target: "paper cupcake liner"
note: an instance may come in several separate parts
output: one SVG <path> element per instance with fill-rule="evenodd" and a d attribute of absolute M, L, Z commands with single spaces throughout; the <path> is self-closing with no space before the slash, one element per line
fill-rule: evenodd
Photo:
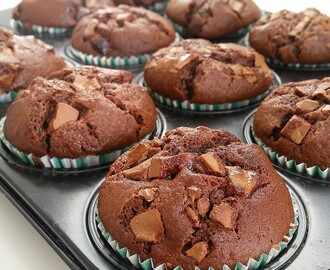
<path fill-rule="evenodd" d="M 26 24 L 23 22 L 19 20 L 13 20 L 12 19 L 14 28 L 16 28 L 20 34 L 31 34 L 38 37 L 53 37 L 57 38 L 70 36 L 72 32 L 72 27 L 68 28 L 54 27 L 49 27 L 37 25 L 33 25 L 30 27 Z"/>
<path fill-rule="evenodd" d="M 282 61 L 275 59 L 275 60 L 265 57 L 265 59 L 268 65 L 275 68 L 279 68 L 297 70 L 325 70 L 330 69 L 330 63 L 311 64 L 303 63 L 283 63 Z M 247 33 L 241 40 L 239 43 L 246 46 L 250 46 L 249 41 L 249 34 Z"/>
<path fill-rule="evenodd" d="M 275 245 L 271 249 L 267 254 L 263 253 L 256 259 L 250 258 L 246 264 L 238 261 L 233 269 L 226 265 L 223 266 L 222 270 L 245 270 L 252 269 L 257 270 L 266 265 L 279 255 L 282 251 L 288 247 L 288 245 L 294 236 L 299 224 L 299 208 L 296 200 L 294 196 L 290 193 L 292 201 L 294 212 L 294 221 L 290 224 L 290 228 L 287 234 L 283 238 L 281 242 Z M 120 247 L 118 241 L 113 239 L 110 234 L 104 227 L 98 213 L 98 209 L 96 205 L 94 214 L 96 223 L 102 237 L 104 238 L 114 251 L 120 255 L 120 257 L 129 262 L 134 266 L 140 269 L 147 270 L 168 270 L 165 263 L 155 267 L 152 258 L 149 258 L 143 261 L 138 254 L 131 254 L 126 247 Z M 177 266 L 172 270 L 184 270 L 181 266 Z M 214 267 L 209 267 L 208 270 L 214 270 Z M 195 266 L 195 270 L 199 270 L 201 269 Z"/>
<path fill-rule="evenodd" d="M 4 136 L 3 130 L 3 126 L 5 121 L 5 116 L 0 121 L 0 140 L 13 155 L 15 157 L 26 164 L 29 165 L 37 166 L 34 160 L 38 159 L 38 160 L 45 168 L 64 169 L 68 169 L 72 168 L 77 169 L 87 168 L 93 166 L 108 164 L 112 162 L 116 159 L 123 153 L 130 149 L 134 144 L 127 146 L 122 149 L 105 154 L 95 155 L 91 155 L 84 157 L 72 159 L 68 158 L 64 158 L 50 157 L 48 155 L 38 158 L 34 157 L 33 161 L 32 154 L 28 154 L 20 151 L 11 144 Z"/>
<path fill-rule="evenodd" d="M 299 173 L 300 174 L 307 174 L 308 176 L 315 177 L 319 177 L 325 181 L 330 181 L 330 168 L 323 170 L 319 167 L 317 166 L 313 166 L 309 167 L 304 163 L 299 163 L 292 159 L 290 159 L 285 156 L 278 153 L 274 151 L 258 138 L 254 131 L 252 127 L 251 128 L 251 132 L 253 137 L 255 141 L 263 150 L 268 156 L 273 163 L 278 164 L 282 166 L 286 169 L 290 171 Z"/>
<path fill-rule="evenodd" d="M 239 109 L 244 109 L 244 108 L 255 104 L 261 101 L 277 87 L 281 84 L 281 80 L 279 76 L 274 72 L 273 73 L 274 78 L 273 84 L 269 89 L 262 93 L 250 99 L 247 99 L 230 103 L 207 104 L 197 103 L 192 103 L 187 100 L 183 101 L 173 100 L 167 97 L 161 95 L 155 92 L 149 87 L 145 81 L 142 72 L 136 79 L 136 83 L 147 88 L 155 101 L 165 106 L 181 110 L 191 111 L 198 112 L 221 112 Z"/>
<path fill-rule="evenodd" d="M 8 103 L 12 102 L 15 98 L 18 92 L 14 91 L 10 91 L 10 92 L 4 94 L 0 94 L 0 104 L 4 103 Z"/>
<path fill-rule="evenodd" d="M 69 54 L 70 54 L 77 60 L 87 65 L 93 65 L 102 67 L 113 68 L 120 68 L 132 66 L 143 65 L 149 60 L 153 53 L 148 53 L 139 55 L 135 55 L 122 57 L 116 57 L 96 56 L 92 55 L 81 52 L 77 50 L 70 45 L 67 48 Z M 175 39 L 173 43 L 177 43 L 181 38 L 177 33 Z"/>
<path fill-rule="evenodd" d="M 148 5 L 147 8 L 149 10 L 159 13 L 163 14 L 165 11 L 167 7 L 169 1 L 164 1 L 162 2 L 158 2 L 152 5 Z"/>

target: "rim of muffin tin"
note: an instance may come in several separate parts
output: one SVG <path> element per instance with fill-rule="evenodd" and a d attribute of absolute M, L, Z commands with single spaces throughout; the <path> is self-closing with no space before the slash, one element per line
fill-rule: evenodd
<path fill-rule="evenodd" d="M 280 175 L 288 187 L 292 201 L 294 202 L 298 216 L 298 222 L 299 224 L 291 240 L 286 247 L 279 254 L 263 267 L 257 269 L 270 270 L 277 270 L 282 269 L 292 263 L 293 261 L 299 254 L 303 248 L 308 234 L 309 226 L 306 208 L 298 193 L 288 183 L 287 178 L 281 174 Z M 98 203 L 98 196 L 99 188 L 97 188 L 91 199 L 88 207 L 86 219 L 87 219 L 87 227 L 90 239 L 101 254 L 112 264 L 122 270 L 134 270 L 138 269 L 127 260 L 124 260 L 110 245 L 108 241 L 104 238 L 96 220 L 96 211 Z"/>
<path fill-rule="evenodd" d="M 86 65 L 93 65 L 106 68 L 117 69 L 123 69 L 133 71 L 139 71 L 144 68 L 145 63 L 149 60 L 153 53 L 147 53 L 138 55 L 134 55 L 119 57 L 96 56 L 79 51 L 72 47 L 71 42 L 65 45 L 64 50 L 65 54 L 71 59 L 81 64 Z M 182 38 L 176 31 L 175 38 L 172 44 L 179 42 Z"/>
<path fill-rule="evenodd" d="M 14 166 L 19 169 L 24 170 L 34 171 L 41 172 L 47 174 L 69 174 L 74 173 L 72 174 L 87 172 L 109 168 L 109 166 L 113 161 L 109 163 L 80 168 L 54 168 L 38 167 L 24 162 L 15 156 L 4 144 L 0 139 L 0 156 L 9 164 Z M 157 108 L 157 116 L 155 129 L 149 134 L 144 138 L 150 140 L 156 137 L 163 137 L 167 129 L 167 125 L 165 117 Z M 132 146 L 135 144 L 131 145 Z"/>
<path fill-rule="evenodd" d="M 267 155 L 272 163 L 274 167 L 282 171 L 298 177 L 313 181 L 315 182 L 326 183 L 330 184 L 330 167 L 323 171 L 317 166 L 307 167 L 306 163 L 297 163 L 294 159 L 289 160 L 284 156 L 279 154 L 268 147 L 259 139 L 254 136 L 253 127 L 253 121 L 256 110 L 254 110 L 244 119 L 243 124 L 242 131 L 243 129 L 243 135 L 247 143 L 253 143 L 258 144 Z M 324 177 L 322 177 L 321 172 L 324 172 Z"/>
<path fill-rule="evenodd" d="M 207 104 L 195 103 L 191 103 L 187 100 L 182 102 L 177 100 L 173 100 L 169 98 L 163 96 L 151 90 L 144 80 L 144 72 L 142 72 L 133 79 L 133 83 L 137 84 L 148 89 L 150 94 L 157 105 L 168 109 L 172 109 L 182 113 L 201 114 L 225 114 L 237 112 L 253 108 L 259 104 L 260 104 L 263 99 L 272 92 L 278 87 L 282 84 L 281 80 L 279 76 L 276 72 L 272 70 L 272 73 L 274 77 L 273 82 L 269 89 L 262 93 L 250 99 L 248 99 L 231 103 Z"/>
<path fill-rule="evenodd" d="M 298 70 L 305 71 L 315 71 L 330 70 L 330 63 L 309 64 L 307 63 L 284 63 L 276 58 L 275 60 L 265 57 L 266 64 L 273 68 L 278 68 L 291 70 L 295 70 L 300 71 Z M 251 47 L 249 43 L 249 33 L 245 33 L 247 34 L 243 37 L 241 39 L 238 43 L 242 45 Z"/>
<path fill-rule="evenodd" d="M 20 20 L 11 19 L 10 22 L 11 27 L 16 30 L 19 34 L 24 35 L 33 35 L 39 38 L 63 38 L 70 37 L 72 33 L 74 27 L 69 27 L 65 28 L 59 27 L 51 27 L 36 25 L 35 24 L 31 25 L 32 31 L 28 30 L 25 25 L 25 23 Z"/>

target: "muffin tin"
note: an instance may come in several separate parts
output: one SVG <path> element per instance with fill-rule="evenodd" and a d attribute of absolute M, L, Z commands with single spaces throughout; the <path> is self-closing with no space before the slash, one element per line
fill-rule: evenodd
<path fill-rule="evenodd" d="M 22 166 L 17 166 L 16 162 L 8 158 L 0 148 L 0 189 L 13 203 L 67 263 L 73 269 L 136 269 L 119 257 L 101 240 L 93 222 L 92 215 L 96 202 L 98 189 L 108 170 L 108 167 L 86 170 L 81 173 L 61 173 L 55 172 L 45 173 Z M 299 227 L 294 239 L 287 250 L 272 263 L 264 269 L 328 269 L 330 265 L 330 237 L 329 216 L 330 202 L 329 197 L 330 185 L 323 183 L 323 184 L 283 171 L 282 176 L 297 200 L 301 214 Z M 229 111 L 225 114 L 192 114 L 161 107 L 159 107 L 160 114 L 164 116 L 164 129 L 170 130 L 179 126 L 195 127 L 201 125 L 205 125 L 211 128 L 224 128 L 244 140 L 244 131 L 243 126 L 245 118 L 252 112 L 255 107 L 243 110 Z M 283 82 L 296 81 L 312 78 L 321 78 L 329 75 L 324 71 L 305 71 L 275 69 Z M 52 40 L 48 39 L 43 40 L 53 45 L 58 53 L 65 56 L 65 45 L 69 43 L 69 38 Z M 11 10 L 0 12 L 0 24 L 9 26 Z M 0 104 L 0 118 L 5 115 L 8 104 Z M 135 74 L 142 71 L 137 69 Z"/>

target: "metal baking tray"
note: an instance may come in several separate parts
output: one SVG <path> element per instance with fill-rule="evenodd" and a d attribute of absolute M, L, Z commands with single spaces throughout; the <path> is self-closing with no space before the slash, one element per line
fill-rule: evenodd
<path fill-rule="evenodd" d="M 67 263 L 73 269 L 136 269 L 128 264 L 110 250 L 103 250 L 102 245 L 90 217 L 90 212 L 94 205 L 99 187 L 107 172 L 108 167 L 91 170 L 86 170 L 80 174 L 76 172 L 63 174 L 55 173 L 45 173 L 18 165 L 14 162 L 7 161 L 0 156 L 0 189 L 14 204 Z M 329 215 L 330 203 L 329 197 L 330 191 L 330 185 L 319 183 L 301 178 L 286 172 L 281 172 L 284 180 L 298 199 L 303 214 L 300 223 L 299 233 L 286 251 L 265 269 L 287 269 L 291 270 L 310 269 L 330 269 L 330 219 Z M 223 114 L 196 114 L 181 112 L 159 106 L 159 110 L 165 118 L 167 130 L 182 126 L 194 127 L 204 125 L 213 128 L 222 128 L 227 130 L 244 140 L 243 125 L 245 119 L 256 107 L 248 108 Z M 321 78 L 329 75 L 327 71 L 295 71 L 277 69 L 277 74 L 281 77 L 282 83 L 303 80 L 311 78 Z M 44 41 L 54 46 L 58 53 L 65 57 L 65 46 L 71 41 L 67 39 L 45 39 Z M 10 28 L 11 10 L 0 11 L 0 25 Z M 4 116 L 8 105 L 0 104 L 0 117 Z M 136 74 L 142 70 L 135 70 Z"/>

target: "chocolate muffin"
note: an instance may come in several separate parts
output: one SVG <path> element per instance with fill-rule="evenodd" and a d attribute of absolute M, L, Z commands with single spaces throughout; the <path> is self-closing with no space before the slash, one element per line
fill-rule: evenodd
<path fill-rule="evenodd" d="M 249 34 L 249 42 L 252 47 L 267 58 L 274 60 L 279 60 L 284 63 L 305 63 L 309 64 L 330 63 L 330 47 L 325 44 L 330 44 L 330 18 L 312 7 L 299 13 L 296 13 L 285 10 L 267 16 L 259 20 L 251 30 Z"/>
<path fill-rule="evenodd" d="M 130 83 L 134 75 L 128 72 L 105 69 L 93 67 L 75 67 L 64 69 L 50 76 L 48 80 L 39 77 L 34 80 L 26 91 L 19 95 L 9 107 L 4 125 L 4 134 L 6 139 L 19 150 L 27 153 L 31 153 L 36 157 L 48 156 L 62 158 L 74 158 L 107 153 L 120 149 L 133 143 L 144 137 L 154 129 L 156 118 L 155 106 L 146 89 Z"/>
<path fill-rule="evenodd" d="M 22 22 L 25 24 L 26 28 L 31 30 L 32 25 L 36 25 L 48 27 L 52 27 L 69 28 L 75 26 L 78 21 L 84 16 L 100 8 L 108 6 L 114 6 L 113 0 L 103 0 L 99 1 L 91 0 L 63 0 L 59 1 L 49 0 L 22 0 L 15 8 L 13 11 L 13 18 Z"/>
<path fill-rule="evenodd" d="M 189 102 L 210 104 L 215 103 L 225 103 L 238 101 L 248 99 L 258 95 L 266 91 L 272 84 L 273 76 L 271 71 L 266 65 L 263 57 L 250 48 L 230 43 L 222 44 L 213 44 L 207 40 L 197 39 L 188 39 L 157 51 L 146 64 L 144 70 L 144 78 L 151 90 L 171 99 L 181 101 L 188 100 Z"/>
<path fill-rule="evenodd" d="M 111 166 L 108 174 L 99 191 L 98 204 L 99 214 L 105 228 L 121 247 L 127 247 L 131 254 L 136 253 L 144 259 L 151 257 L 156 266 L 164 262 L 171 269 L 179 265 L 184 269 L 193 269 L 197 266 L 201 269 L 207 269 L 211 266 L 215 269 L 221 269 L 225 263 L 231 268 L 238 262 L 246 263 L 249 258 L 258 258 L 262 253 L 266 253 L 286 235 L 294 218 L 293 208 L 289 193 L 284 183 L 274 169 L 263 151 L 256 145 L 243 144 L 235 136 L 224 130 L 212 130 L 205 127 L 191 128 L 181 127 L 167 133 L 164 138 L 151 141 L 144 141 L 123 155 Z"/>
<path fill-rule="evenodd" d="M 49 76 L 52 73 L 65 67 L 65 62 L 61 57 L 55 54 L 53 47 L 31 36 L 19 36 L 4 28 L 0 28 L 0 94 L 15 90 L 25 89 L 34 78 L 38 76 L 45 77 Z"/>
<path fill-rule="evenodd" d="M 187 29 L 189 36 L 194 37 L 207 38 L 205 39 L 219 38 L 231 34 L 242 28 L 244 28 L 259 18 L 261 14 L 260 10 L 254 2 L 250 0 L 211 0 L 207 1 L 195 0 L 184 1 L 178 0 L 170 0 L 166 10 L 166 15 L 175 23 Z"/>
<path fill-rule="evenodd" d="M 305 163 L 308 167 L 316 165 L 322 169 L 330 168 L 330 150 L 329 146 L 330 136 L 330 78 L 325 78 L 322 80 L 311 80 L 286 84 L 280 87 L 276 90 L 263 101 L 256 112 L 254 119 L 253 128 L 257 136 L 268 146 L 275 151 L 283 155 L 300 163 Z"/>
<path fill-rule="evenodd" d="M 91 15 L 85 17 L 78 23 L 73 32 L 72 39 L 72 45 L 74 49 L 87 54 L 97 56 L 106 56 L 119 57 L 143 54 L 153 52 L 160 48 L 170 45 L 175 40 L 175 31 L 168 21 L 156 13 L 142 8 L 132 7 L 124 5 L 116 7 L 99 10 Z"/>

